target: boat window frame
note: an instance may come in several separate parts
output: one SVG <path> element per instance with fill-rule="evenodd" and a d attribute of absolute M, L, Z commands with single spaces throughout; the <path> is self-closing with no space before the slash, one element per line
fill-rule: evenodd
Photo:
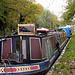
<path fill-rule="evenodd" d="M 50 47 L 51 48 L 50 51 L 48 52 L 48 49 L 46 49 L 46 58 L 49 59 L 52 56 L 52 52 L 54 51 L 52 50 L 52 46 L 50 42 Z M 47 39 L 49 39 L 51 43 L 51 38 L 53 36 L 46 37 L 41 39 L 45 39 L 45 46 L 46 46 L 46 48 L 49 47 L 47 46 Z M 49 52 L 51 52 L 49 53 Z M 51 53 L 51 54 L 50 54 Z"/>

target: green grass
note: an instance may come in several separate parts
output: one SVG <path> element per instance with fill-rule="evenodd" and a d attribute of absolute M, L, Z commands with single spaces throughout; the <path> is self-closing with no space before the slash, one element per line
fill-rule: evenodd
<path fill-rule="evenodd" d="M 75 34 L 75 30 L 74 31 L 73 29 L 72 34 Z"/>
<path fill-rule="evenodd" d="M 70 71 L 71 69 L 70 70 L 71 66 L 74 66 L 75 68 L 75 66 L 70 64 L 72 64 L 72 60 L 74 64 L 75 62 L 75 32 L 72 36 L 70 41 L 67 47 L 66 48 L 65 52 L 61 59 L 59 60 L 59 64 L 55 65 L 54 70 L 52 75 L 71 75 Z"/>
<path fill-rule="evenodd" d="M 72 35 L 72 37 L 67 47 L 66 48 L 66 49 L 65 53 L 60 60 L 61 61 L 74 61 L 75 60 L 74 56 L 75 58 L 75 35 Z"/>

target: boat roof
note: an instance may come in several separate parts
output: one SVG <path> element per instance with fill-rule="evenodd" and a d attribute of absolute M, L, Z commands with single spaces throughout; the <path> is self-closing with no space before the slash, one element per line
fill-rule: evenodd
<path fill-rule="evenodd" d="M 36 34 L 35 29 L 35 25 L 33 24 L 18 24 L 18 28 L 12 32 L 8 35 L 3 36 L 2 38 L 7 38 L 11 37 L 12 38 L 13 37 L 20 36 L 33 37 L 46 37 L 54 35 L 56 32 L 50 32 L 47 34 L 40 35 Z M 45 30 L 49 30 L 47 29 L 45 28 Z M 44 28 L 43 27 L 43 29 L 44 29 Z"/>

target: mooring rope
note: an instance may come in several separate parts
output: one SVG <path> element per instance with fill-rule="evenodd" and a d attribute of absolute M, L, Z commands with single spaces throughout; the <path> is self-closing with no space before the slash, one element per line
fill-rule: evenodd
<path fill-rule="evenodd" d="M 3 58 L 2 62 L 3 61 L 2 63 L 5 65 L 6 75 L 8 75 L 7 72 L 7 66 L 5 62 L 4 63 L 5 60 Z M 7 59 L 6 58 L 6 62 L 7 60 L 11 68 L 12 74 L 13 75 L 13 72 L 11 64 L 9 60 Z"/>

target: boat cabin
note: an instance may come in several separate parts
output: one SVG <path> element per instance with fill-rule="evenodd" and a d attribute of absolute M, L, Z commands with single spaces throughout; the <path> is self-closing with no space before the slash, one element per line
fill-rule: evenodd
<path fill-rule="evenodd" d="M 35 32 L 35 25 L 33 24 L 18 24 L 17 34 L 6 36 L 8 37 L 2 37 L 0 40 L 0 63 L 2 59 L 3 60 L 8 60 L 13 64 L 18 63 L 16 64 L 24 63 L 22 64 L 34 63 L 38 62 L 43 61 L 46 59 L 49 59 L 54 55 L 53 52 L 54 51 L 57 49 L 56 43 L 56 39 L 54 34 L 46 35 L 42 36 L 40 35 L 36 35 Z"/>

